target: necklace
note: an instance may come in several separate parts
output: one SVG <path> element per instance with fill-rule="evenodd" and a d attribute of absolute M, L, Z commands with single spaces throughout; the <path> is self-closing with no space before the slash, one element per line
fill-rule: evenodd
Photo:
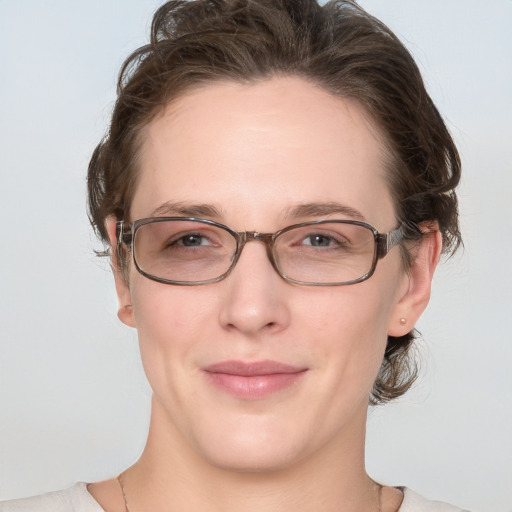
<path fill-rule="evenodd" d="M 378 488 L 378 512 L 382 512 L 382 494 L 383 486 L 379 484 L 376 483 L 376 484 Z"/>
<path fill-rule="evenodd" d="M 125 508 L 125 512 L 130 512 L 129 510 L 125 492 L 124 486 L 122 481 L 124 477 L 123 473 L 120 473 L 117 478 L 118 482 L 120 486 L 123 498 Z M 379 512 L 381 512 L 380 509 Z"/>
<path fill-rule="evenodd" d="M 123 481 L 124 476 L 122 472 L 121 474 L 118 475 L 117 479 L 120 486 L 124 502 L 125 510 L 125 512 L 130 512 L 127 501 Z M 383 486 L 375 482 L 375 485 L 377 485 L 378 499 L 378 507 L 377 512 L 382 512 L 382 492 Z"/>

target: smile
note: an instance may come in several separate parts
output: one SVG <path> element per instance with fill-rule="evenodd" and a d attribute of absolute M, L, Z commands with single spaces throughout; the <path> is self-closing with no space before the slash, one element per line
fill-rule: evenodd
<path fill-rule="evenodd" d="M 209 381 L 218 389 L 236 398 L 244 400 L 258 400 L 266 398 L 296 384 L 306 373 L 308 369 L 296 367 L 273 361 L 263 361 L 251 363 L 247 363 L 240 361 L 225 361 L 202 368 Z"/>

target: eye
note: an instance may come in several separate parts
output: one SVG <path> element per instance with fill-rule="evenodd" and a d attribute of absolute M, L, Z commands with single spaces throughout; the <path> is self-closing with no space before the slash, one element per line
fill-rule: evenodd
<path fill-rule="evenodd" d="M 313 247 L 314 248 L 320 248 L 324 247 L 333 248 L 340 248 L 348 246 L 348 240 L 342 236 L 338 234 L 320 232 L 322 233 L 311 233 L 301 239 L 300 245 Z"/>
<path fill-rule="evenodd" d="M 198 233 L 188 233 L 181 236 L 169 242 L 170 246 L 174 245 L 178 245 L 186 247 L 192 247 L 207 246 L 214 245 L 210 239 L 205 236 Z"/>
<path fill-rule="evenodd" d="M 334 244 L 338 245 L 336 241 L 331 237 L 327 235 L 323 234 L 311 234 L 306 237 L 302 242 L 303 245 L 309 245 L 315 247 L 328 247 Z"/>

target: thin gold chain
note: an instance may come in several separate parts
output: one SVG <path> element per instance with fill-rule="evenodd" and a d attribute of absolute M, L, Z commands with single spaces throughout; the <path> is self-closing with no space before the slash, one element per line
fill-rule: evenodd
<path fill-rule="evenodd" d="M 121 489 L 124 502 L 125 510 L 125 512 L 130 512 L 129 510 L 127 501 L 124 487 L 122 479 L 124 478 L 123 473 L 122 473 L 118 475 L 117 479 Z M 380 509 L 379 512 L 381 512 Z"/>
<path fill-rule="evenodd" d="M 130 512 L 127 500 L 123 482 L 123 475 L 122 473 L 118 475 L 117 479 L 121 489 L 124 502 L 125 510 L 125 512 Z M 382 512 L 382 489 L 383 489 L 382 485 L 376 484 L 378 487 L 378 512 Z"/>

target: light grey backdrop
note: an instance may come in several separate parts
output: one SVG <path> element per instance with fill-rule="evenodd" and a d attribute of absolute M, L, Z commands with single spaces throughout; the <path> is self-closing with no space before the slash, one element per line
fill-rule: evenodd
<path fill-rule="evenodd" d="M 85 172 L 90 153 L 104 131 L 113 100 L 116 72 L 127 53 L 145 41 L 156 0 L 0 1 L 0 499 L 27 495 L 67 486 L 76 481 L 110 477 L 136 458 L 144 443 L 150 395 L 139 363 L 135 335 L 117 321 L 113 284 L 107 263 L 93 256 L 94 241 L 85 216 Z M 425 338 L 419 345 L 426 375 L 402 402 L 370 412 L 367 459 L 370 472 L 385 483 L 409 485 L 422 493 L 482 512 L 512 512 L 512 343 L 509 325 L 512 308 L 512 0 L 365 0 L 360 3 L 395 30 L 417 58 L 430 90 L 461 148 L 465 176 L 459 193 L 466 250 L 441 267 L 435 280 L 431 305 L 419 326 Z"/>

